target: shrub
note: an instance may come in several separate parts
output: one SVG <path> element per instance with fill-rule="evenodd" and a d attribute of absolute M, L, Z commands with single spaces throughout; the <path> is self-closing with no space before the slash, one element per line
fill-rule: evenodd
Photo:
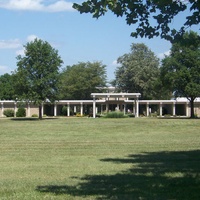
<path fill-rule="evenodd" d="M 82 117 L 84 116 L 80 114 L 82 113 L 76 113 L 76 117 Z"/>
<path fill-rule="evenodd" d="M 132 114 L 127 114 L 128 117 L 135 117 L 135 115 L 131 113 Z"/>
<path fill-rule="evenodd" d="M 7 109 L 5 110 L 4 110 L 3 114 L 7 117 L 14 117 L 14 110 L 12 109 Z"/>
<path fill-rule="evenodd" d="M 26 109 L 22 107 L 18 108 L 18 109 L 16 113 L 16 117 L 26 117 Z"/>
<path fill-rule="evenodd" d="M 125 116 L 123 112 L 108 112 L 105 116 L 105 118 L 124 118 L 128 116 Z"/>
<path fill-rule="evenodd" d="M 38 117 L 38 115 L 37 114 L 33 114 L 32 117 Z"/>
<path fill-rule="evenodd" d="M 153 114 L 152 112 L 150 116 L 153 117 L 157 117 L 158 116 L 157 112 L 154 112 Z"/>
<path fill-rule="evenodd" d="M 62 115 L 65 116 L 67 115 L 67 108 L 68 110 L 67 106 L 63 106 L 61 112 Z"/>

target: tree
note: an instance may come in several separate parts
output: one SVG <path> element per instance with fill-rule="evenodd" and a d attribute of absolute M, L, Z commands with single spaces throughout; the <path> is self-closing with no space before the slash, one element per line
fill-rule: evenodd
<path fill-rule="evenodd" d="M 199 37 L 197 33 L 191 31 L 184 34 L 182 40 L 176 42 L 172 44 L 171 50 L 171 54 L 163 59 L 162 63 L 161 72 L 161 79 L 168 89 L 171 89 L 172 92 L 174 92 L 175 97 L 186 97 L 190 101 L 191 109 L 191 118 L 194 118 L 194 102 L 195 98 L 200 96 L 200 41 Z"/>
<path fill-rule="evenodd" d="M 159 35 L 163 38 L 171 41 L 175 38 L 183 34 L 187 28 L 193 25 L 198 25 L 200 21 L 200 1 L 198 0 L 137 0 L 87 0 L 80 5 L 76 3 L 72 6 L 81 13 L 92 13 L 94 18 L 98 18 L 103 15 L 109 10 L 114 13 L 117 17 L 121 16 L 125 16 L 127 24 L 131 25 L 135 24 L 137 27 L 135 31 L 131 35 L 135 37 L 145 37 L 152 38 Z M 188 16 L 186 18 L 184 23 L 180 25 L 179 30 L 171 27 L 174 20 L 178 14 L 183 13 L 181 12 L 185 12 Z M 188 15 L 188 10 L 190 11 Z"/>
<path fill-rule="evenodd" d="M 42 104 L 46 101 L 54 102 L 56 98 L 58 93 L 59 79 L 59 68 L 63 62 L 58 54 L 58 51 L 51 47 L 51 45 L 47 42 L 36 38 L 33 42 L 29 42 L 24 46 L 25 50 L 25 56 L 22 57 L 21 55 L 17 57 L 18 62 L 17 63 L 18 68 L 16 72 L 17 80 L 15 86 L 18 96 L 20 99 L 33 102 L 39 106 L 39 118 L 42 119 Z"/>
<path fill-rule="evenodd" d="M 77 64 L 72 66 L 67 66 L 65 70 L 63 71 L 61 81 L 62 79 L 61 88 L 61 97 L 59 98 L 66 99 L 75 99 L 79 100 L 79 99 L 83 100 L 87 99 L 91 99 L 91 93 L 96 91 L 97 92 L 98 91 L 96 87 L 99 86 L 105 86 L 106 84 L 106 72 L 105 67 L 107 67 L 100 62 L 92 62 L 94 63 L 88 62 L 81 62 Z"/>
<path fill-rule="evenodd" d="M 11 75 L 7 73 L 5 74 L 0 76 L 0 99 L 3 100 L 12 100 L 16 98 L 16 97 L 13 85 L 14 85 L 14 76 L 13 74 Z"/>
<path fill-rule="evenodd" d="M 137 92 L 141 93 L 141 98 L 144 99 L 150 99 L 154 98 L 155 94 L 154 93 L 154 85 L 156 81 L 159 76 L 159 60 L 155 55 L 145 44 L 141 43 L 139 44 L 132 44 L 131 48 L 131 52 L 120 57 L 119 57 L 117 61 L 120 65 L 115 72 L 115 78 L 114 83 L 116 87 L 125 92 Z"/>

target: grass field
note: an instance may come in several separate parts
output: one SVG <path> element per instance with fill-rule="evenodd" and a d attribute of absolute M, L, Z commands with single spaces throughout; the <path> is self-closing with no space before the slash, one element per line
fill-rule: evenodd
<path fill-rule="evenodd" d="M 71 118 L 61 118 L 59 119 L 31 120 L 22 120 L 0 119 L 0 200 L 41 200 L 45 199 L 50 200 L 76 200 L 80 199 L 117 200 L 147 200 L 151 199 L 162 200 L 166 199 L 175 200 L 196 200 L 200 199 L 200 120 L 180 119 L 135 118 L 115 119 Z"/>

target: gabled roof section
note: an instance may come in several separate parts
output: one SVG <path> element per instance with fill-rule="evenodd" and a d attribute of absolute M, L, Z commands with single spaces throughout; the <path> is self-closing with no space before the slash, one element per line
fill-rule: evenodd
<path fill-rule="evenodd" d="M 139 93 L 91 93 L 91 96 L 94 98 L 111 98 L 109 97 L 116 98 L 132 98 L 136 99 L 140 97 L 142 95 Z"/>

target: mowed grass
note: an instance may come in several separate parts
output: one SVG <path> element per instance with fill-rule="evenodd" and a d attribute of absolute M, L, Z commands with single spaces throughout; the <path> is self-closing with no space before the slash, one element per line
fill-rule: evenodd
<path fill-rule="evenodd" d="M 67 118 L 61 118 L 57 119 L 33 120 L 22 120 L 0 119 L 0 200 L 18 200 L 47 199 L 54 200 L 103 199 L 119 200 L 134 199 L 160 199 L 187 200 L 196 199 L 200 199 L 200 120 L 180 119 L 133 118 L 117 119 Z"/>

